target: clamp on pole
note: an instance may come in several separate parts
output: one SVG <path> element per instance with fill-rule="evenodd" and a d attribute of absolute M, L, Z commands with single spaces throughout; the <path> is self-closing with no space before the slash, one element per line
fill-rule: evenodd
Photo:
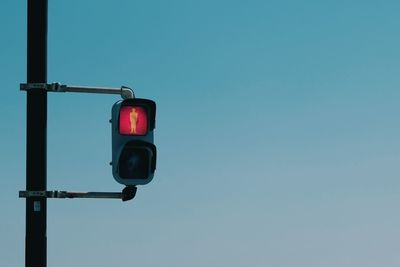
<path fill-rule="evenodd" d="M 35 90 L 40 89 L 45 90 L 49 92 L 69 92 L 90 93 L 113 94 L 119 94 L 124 99 L 131 99 L 135 98 L 134 92 L 131 88 L 124 86 L 119 87 L 121 88 L 99 87 L 77 86 L 72 86 L 64 85 L 57 83 L 48 84 L 44 83 L 21 83 L 20 86 L 20 90 L 25 91 Z"/>
<path fill-rule="evenodd" d="M 22 198 L 40 197 L 51 198 L 90 198 L 113 199 L 122 199 L 122 201 L 127 201 L 132 199 L 135 197 L 137 190 L 137 186 L 128 186 L 123 189 L 121 193 L 117 192 L 78 192 L 56 191 L 19 191 L 19 197 Z"/>

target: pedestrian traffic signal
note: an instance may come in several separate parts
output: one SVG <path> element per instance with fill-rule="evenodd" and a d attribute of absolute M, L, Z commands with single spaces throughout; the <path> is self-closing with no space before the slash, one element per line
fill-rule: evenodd
<path fill-rule="evenodd" d="M 112 172 L 116 181 L 125 185 L 141 185 L 149 183 L 153 178 L 156 166 L 156 148 L 153 142 L 154 140 L 153 131 L 155 127 L 155 121 L 156 105 L 154 101 L 146 99 L 138 99 L 128 99 L 120 101 L 114 104 L 112 108 Z"/>

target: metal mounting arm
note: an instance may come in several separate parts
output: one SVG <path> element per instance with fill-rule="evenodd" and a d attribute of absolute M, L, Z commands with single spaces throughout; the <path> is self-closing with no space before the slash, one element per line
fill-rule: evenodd
<path fill-rule="evenodd" d="M 119 87 L 121 88 L 98 87 L 78 86 L 72 86 L 62 85 L 58 83 L 47 84 L 45 83 L 24 83 L 20 85 L 20 90 L 27 91 L 37 89 L 43 89 L 50 92 L 69 92 L 90 93 L 113 94 L 120 94 L 123 99 L 131 99 L 135 98 L 135 94 L 131 88 L 124 86 Z"/>
<path fill-rule="evenodd" d="M 19 191 L 19 197 L 22 198 L 38 197 L 53 198 L 91 198 L 114 199 L 122 199 L 122 201 L 126 201 L 130 200 L 134 198 L 136 194 L 137 188 L 136 186 L 128 186 L 123 189 L 121 193 L 117 192 L 78 192 L 56 191 Z"/>

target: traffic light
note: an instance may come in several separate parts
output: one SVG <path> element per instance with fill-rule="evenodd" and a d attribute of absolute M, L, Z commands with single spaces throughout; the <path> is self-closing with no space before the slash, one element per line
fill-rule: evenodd
<path fill-rule="evenodd" d="M 112 108 L 112 172 L 116 181 L 125 185 L 141 185 L 149 183 L 153 178 L 156 166 L 156 147 L 153 143 L 153 131 L 155 127 L 155 121 L 156 105 L 154 101 L 146 99 L 125 99 L 114 104 Z"/>

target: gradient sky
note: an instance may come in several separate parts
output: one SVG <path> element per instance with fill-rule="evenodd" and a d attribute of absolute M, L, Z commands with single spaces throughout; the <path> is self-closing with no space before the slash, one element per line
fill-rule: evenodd
<path fill-rule="evenodd" d="M 215 1 L 49 0 L 48 65 L 48 81 L 71 85 L 116 86 L 125 85 L 134 87 L 137 97 L 153 99 L 157 102 L 157 121 L 155 140 L 158 149 L 157 172 L 152 183 L 140 187 L 134 201 L 123 203 L 117 200 L 53 199 L 48 200 L 48 266 L 124 266 L 223 267 L 262 266 L 285 267 L 365 267 L 400 266 L 400 205 L 400 104 L 400 3 L 396 1 L 296 1 L 292 0 L 268 1 Z M 26 82 L 26 1 L 3 0 L 0 6 L 0 69 L 1 85 L 0 111 L 2 122 L 0 144 L 1 175 L 0 266 L 24 266 L 25 201 L 18 198 L 18 190 L 25 190 L 26 93 L 19 91 L 19 83 Z M 109 121 L 113 103 L 119 100 L 119 96 L 90 94 L 48 93 L 48 189 L 75 191 L 118 191 L 122 188 L 111 175 L 111 133 Z"/>

